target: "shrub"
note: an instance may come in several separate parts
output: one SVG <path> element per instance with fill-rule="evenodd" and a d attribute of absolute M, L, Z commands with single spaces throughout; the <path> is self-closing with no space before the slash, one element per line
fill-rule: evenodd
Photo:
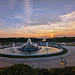
<path fill-rule="evenodd" d="M 21 64 L 16 64 L 18 65 L 9 66 L 11 67 L 0 68 L 0 75 L 75 75 L 75 67 L 74 66 L 72 67 L 56 68 L 47 69 L 41 68 L 35 69 L 27 65 Z"/>
<path fill-rule="evenodd" d="M 6 68 L 2 68 L 0 72 L 0 75 L 37 75 L 37 72 L 31 67 L 27 65 L 21 64 L 16 64 L 18 65 L 14 65 Z"/>
<path fill-rule="evenodd" d="M 62 68 L 55 68 L 48 70 L 50 69 L 42 69 L 44 68 L 40 69 L 36 69 L 38 73 L 38 75 L 75 75 L 75 67 L 66 67 Z"/>

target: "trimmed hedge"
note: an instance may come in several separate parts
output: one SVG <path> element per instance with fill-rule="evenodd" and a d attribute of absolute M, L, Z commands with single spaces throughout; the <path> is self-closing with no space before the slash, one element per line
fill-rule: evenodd
<path fill-rule="evenodd" d="M 75 67 L 74 66 L 72 67 L 56 68 L 47 69 L 43 69 L 45 68 L 39 69 L 41 68 L 35 69 L 27 65 L 21 64 L 16 64 L 18 65 L 14 65 L 9 67 L 0 68 L 0 75 L 75 75 Z"/>
<path fill-rule="evenodd" d="M 31 67 L 27 65 L 21 64 L 16 64 L 18 65 L 14 65 L 9 67 L 1 68 L 0 71 L 0 75 L 37 75 L 36 69 L 35 71 L 32 67 Z"/>
<path fill-rule="evenodd" d="M 45 68 L 40 69 L 36 69 L 38 74 L 39 75 L 75 75 L 75 67 L 73 66 L 74 67 L 69 67 L 59 68 L 55 68 L 48 70 L 50 69 L 43 69 Z"/>

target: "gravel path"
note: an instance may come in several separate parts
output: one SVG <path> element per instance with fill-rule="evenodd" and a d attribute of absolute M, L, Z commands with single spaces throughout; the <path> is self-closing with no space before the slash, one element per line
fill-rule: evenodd
<path fill-rule="evenodd" d="M 27 59 L 21 58 L 12 58 L 0 57 L 0 67 L 10 66 L 10 65 L 22 63 L 27 64 L 33 67 L 38 68 L 48 68 L 59 67 L 63 67 L 66 65 L 61 66 L 60 61 L 61 61 L 60 57 L 64 58 L 65 59 L 67 63 L 66 66 L 75 66 L 75 46 L 62 46 L 68 50 L 68 52 L 67 53 L 59 56 L 48 57 L 34 58 L 25 58 Z"/>

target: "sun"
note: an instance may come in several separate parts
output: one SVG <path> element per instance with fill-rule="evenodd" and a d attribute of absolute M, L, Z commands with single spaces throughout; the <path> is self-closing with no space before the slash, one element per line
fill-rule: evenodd
<path fill-rule="evenodd" d="M 50 38 L 54 38 L 54 35 L 52 34 L 50 34 Z"/>

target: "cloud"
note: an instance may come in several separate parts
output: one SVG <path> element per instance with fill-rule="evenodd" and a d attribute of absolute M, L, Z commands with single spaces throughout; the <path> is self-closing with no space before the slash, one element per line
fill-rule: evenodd
<path fill-rule="evenodd" d="M 38 23 L 39 21 L 42 21 L 41 25 L 38 24 L 37 26 L 36 25 L 35 26 L 34 25 L 30 28 L 33 29 L 33 31 L 35 31 L 36 32 L 36 34 L 40 34 L 41 33 L 43 34 L 43 31 L 44 33 L 47 34 L 47 33 L 55 33 L 56 35 L 61 35 L 62 34 L 63 36 L 66 35 L 69 36 L 70 34 L 72 37 L 73 35 L 75 35 L 75 11 L 72 12 L 64 15 L 56 16 L 56 18 L 53 16 L 53 19 L 52 18 L 51 19 L 49 18 L 48 21 L 45 20 L 45 22 L 48 22 L 44 24 L 44 26 L 43 26 L 43 22 L 42 19 L 38 20 Z M 47 16 L 45 18 L 47 19 L 48 17 Z M 47 24 L 50 23 L 50 25 Z M 71 35 L 72 32 L 72 35 Z M 32 27 L 34 27 L 32 28 Z M 39 28 L 37 29 L 37 28 Z M 46 33 L 46 32 L 48 32 Z M 58 34 L 58 33 L 60 33 Z M 51 16 L 50 17 L 51 17 Z M 47 17 L 47 18 L 46 18 Z M 35 20 L 34 20 L 35 21 Z M 36 20 L 37 21 L 37 20 Z M 54 22 L 53 21 L 54 21 Z M 39 30 L 39 31 L 38 31 Z"/>
<path fill-rule="evenodd" d="M 6 23 L 5 20 L 1 19 L 0 20 L 0 26 L 5 24 Z"/>
<path fill-rule="evenodd" d="M 31 16 L 33 11 L 32 10 L 32 0 L 24 0 L 24 10 L 26 14 L 26 21 L 28 24 L 31 20 Z"/>
<path fill-rule="evenodd" d="M 73 5 L 66 5 L 65 8 L 66 13 L 70 13 L 72 11 L 73 7 Z"/>
<path fill-rule="evenodd" d="M 23 16 L 17 15 L 14 17 L 18 19 L 23 18 L 21 17 Z"/>
<path fill-rule="evenodd" d="M 11 6 L 12 8 L 15 3 L 15 0 L 9 0 L 11 4 Z"/>
<path fill-rule="evenodd" d="M 21 20 L 22 21 L 24 22 L 20 25 L 29 26 L 42 25 L 49 25 L 53 23 L 57 23 L 61 21 L 60 17 L 56 15 L 58 14 L 56 13 L 52 13 L 48 14 L 44 12 L 39 14 L 35 13 L 37 11 L 38 12 L 39 11 L 43 11 L 47 10 L 48 12 L 48 8 L 37 8 L 33 9 L 33 4 L 32 0 L 24 0 L 24 12 L 20 14 L 17 13 L 15 17 L 16 18 Z"/>
<path fill-rule="evenodd" d="M 49 25 L 53 23 L 57 23 L 62 21 L 61 20 L 60 17 L 55 15 L 56 14 L 44 14 L 39 16 L 33 17 L 32 16 L 30 22 L 25 21 L 23 24 L 26 26 L 33 26 L 40 25 L 38 26 L 43 25 Z M 34 15 L 33 14 L 33 16 L 34 16 Z"/>
<path fill-rule="evenodd" d="M 19 19 L 23 22 L 22 25 L 24 24 L 24 26 L 25 26 L 29 25 L 31 21 L 31 17 L 33 12 L 32 5 L 33 5 L 32 0 L 24 0 L 24 4 L 23 7 L 24 5 L 23 10 L 25 12 L 17 13 L 16 12 L 15 18 Z"/>
<path fill-rule="evenodd" d="M 64 15 L 59 16 L 61 20 L 62 21 L 56 24 L 58 24 L 58 28 L 60 28 L 64 30 L 67 29 L 65 30 L 75 29 L 75 11 L 72 12 Z"/>
<path fill-rule="evenodd" d="M 61 32 L 65 32 L 70 31 L 70 32 L 75 30 L 75 19 L 74 21 L 75 17 L 75 15 L 74 17 L 75 12 L 73 12 L 63 15 L 57 16 L 53 14 L 45 14 L 42 16 L 34 18 L 31 19 L 31 22 L 27 23 L 28 22 L 24 22 L 20 24 L 21 23 L 16 23 L 16 25 L 19 31 L 21 31 L 20 34 L 22 31 L 22 34 L 25 29 L 25 33 L 37 35 L 41 34 L 40 35 L 44 34 L 42 35 L 46 34 L 49 35 L 47 34 L 53 33 L 59 35 L 56 33 L 60 33 L 61 35 Z"/>
<path fill-rule="evenodd" d="M 56 29 L 63 27 L 65 28 L 66 27 L 74 26 L 69 23 L 75 21 L 75 11 L 72 12 L 64 15 L 57 16 L 56 14 L 45 14 L 35 17 L 31 17 L 31 18 L 30 22 L 24 21 L 19 25 L 24 26 L 38 26 L 45 25 L 43 26 L 47 25 L 48 26 L 49 25 L 52 29 L 57 28 Z M 23 16 L 18 16 L 20 15 L 16 16 L 16 18 L 21 19 L 22 17 Z M 23 19 L 24 19 L 24 18 L 23 17 Z M 27 18 L 27 20 L 28 20 L 28 19 Z M 52 27 L 53 27 L 54 28 L 52 28 Z"/>
<path fill-rule="evenodd" d="M 8 24 L 5 20 L 1 19 L 0 20 L 0 31 L 7 32 L 9 32 L 10 28 L 12 27 L 7 25 Z"/>
<path fill-rule="evenodd" d="M 11 16 L 8 16 L 8 20 L 7 18 L 6 21 L 2 19 L 0 19 L 0 30 L 4 30 L 6 33 L 10 35 L 10 34 L 21 35 L 25 36 L 24 35 L 28 36 L 32 35 L 35 36 L 33 35 L 40 36 L 45 36 L 49 34 L 49 33 L 53 33 L 58 34 L 58 32 L 61 36 L 62 33 L 66 33 L 66 35 L 69 31 L 70 32 L 72 33 L 75 29 L 75 11 L 71 12 L 71 11 L 64 15 L 60 13 L 58 13 L 58 10 L 56 14 L 56 10 L 51 11 L 53 10 L 51 9 L 50 11 L 50 7 L 46 8 L 47 7 L 42 7 L 42 5 L 39 5 L 41 6 L 37 5 L 33 4 L 33 0 L 22 0 L 24 1 L 22 6 L 22 4 L 21 3 L 21 8 L 19 8 L 23 10 L 19 12 L 17 12 L 18 10 L 19 5 L 18 7 L 19 3 L 14 9 L 15 11 L 16 9 L 17 8 L 17 11 L 13 13 L 11 18 Z M 11 7 L 13 7 L 14 5 L 16 0 L 10 0 Z M 65 10 L 66 10 L 71 10 L 72 6 L 70 6 L 70 9 L 69 9 L 69 5 L 68 7 L 67 5 Z M 40 7 L 38 9 L 38 6 Z M 65 13 L 64 11 L 62 12 Z M 16 2 L 18 3 L 20 2 Z M 9 13 L 11 13 L 10 11 Z"/>
<path fill-rule="evenodd" d="M 61 15 L 60 17 L 63 22 L 73 21 L 74 20 L 75 22 L 75 11 L 72 12 L 65 15 Z"/>
<path fill-rule="evenodd" d="M 0 19 L 0 30 L 6 29 L 8 27 L 4 24 L 8 23 L 5 21 L 6 20 Z"/>
<path fill-rule="evenodd" d="M 33 9 L 34 13 L 36 11 L 48 11 L 48 8 L 37 8 Z"/>

